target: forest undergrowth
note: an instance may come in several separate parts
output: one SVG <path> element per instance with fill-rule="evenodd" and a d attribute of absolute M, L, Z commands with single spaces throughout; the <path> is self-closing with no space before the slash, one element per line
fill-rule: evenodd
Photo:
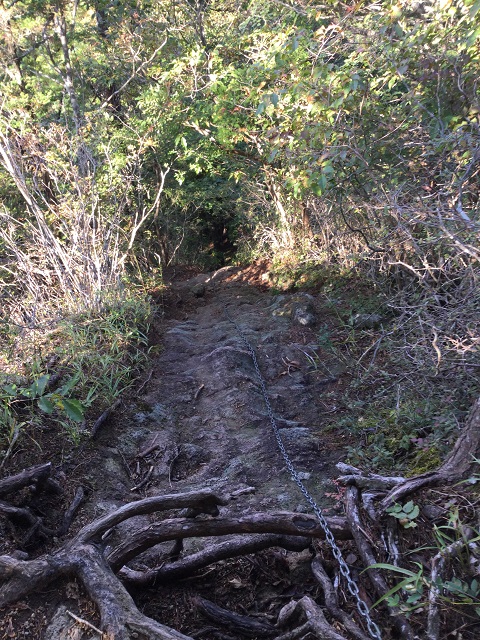
<path fill-rule="evenodd" d="M 335 387 L 323 386 L 321 435 L 327 434 L 345 447 L 342 477 L 328 492 L 346 518 L 340 533 L 351 536 L 344 549 L 373 567 L 359 577 L 368 603 L 396 628 L 396 637 L 433 640 L 474 638 L 480 623 L 479 419 L 480 217 L 479 0 L 338 2 L 245 2 L 203 1 L 49 2 L 19 1 L 0 5 L 0 81 L 0 471 L 11 498 L 0 503 L 2 525 L 14 538 L 20 522 L 18 557 L 2 556 L 0 603 L 13 603 L 28 579 L 53 558 L 80 580 L 99 607 L 105 593 L 114 594 L 115 612 L 102 610 L 99 622 L 107 637 L 179 637 L 142 615 L 96 546 L 106 523 L 94 520 L 72 544 L 54 549 L 60 531 L 65 535 L 83 499 L 66 480 L 71 504 L 64 522 L 45 524 L 42 506 L 29 508 L 46 487 L 55 492 L 51 472 L 95 441 L 96 433 L 148 384 L 168 318 L 177 318 L 180 292 L 166 285 L 172 270 L 191 276 L 241 264 L 247 281 L 262 291 L 267 305 L 276 295 L 310 294 L 318 313 L 311 340 L 299 354 L 310 378 L 321 386 L 338 370 Z M 301 598 L 283 617 L 303 621 L 292 630 L 263 627 L 264 637 L 294 638 L 323 633 L 362 638 L 337 611 L 329 594 L 332 566 L 324 577 L 318 553 L 310 568 L 323 590 L 316 600 Z M 202 493 L 179 498 L 186 508 L 216 512 L 225 496 Z M 285 548 L 302 546 L 292 519 Z M 254 635 L 263 631 L 238 617 L 232 623 Z M 200 304 L 205 291 L 198 283 L 188 309 Z M 284 362 L 287 377 L 296 374 L 296 360 Z M 30 565 L 26 555 L 32 543 L 39 565 Z M 182 562 L 174 547 L 167 563 Z M 371 551 L 372 542 L 382 550 L 378 562 Z M 262 556 L 267 572 L 278 562 Z"/>

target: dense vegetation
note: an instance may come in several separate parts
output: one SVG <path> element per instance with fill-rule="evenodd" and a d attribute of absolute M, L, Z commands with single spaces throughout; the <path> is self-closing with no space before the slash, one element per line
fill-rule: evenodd
<path fill-rule="evenodd" d="M 405 0 L 297 2 L 274 0 L 83 0 L 0 1 L 0 23 L 4 36 L 0 46 L 1 99 L 0 104 L 0 362 L 0 440 L 4 464 L 23 430 L 49 417 L 58 421 L 75 441 L 87 409 L 104 410 L 129 386 L 145 357 L 150 309 L 148 291 L 161 284 L 162 270 L 175 263 L 196 264 L 205 269 L 269 258 L 274 287 L 315 286 L 336 311 L 343 328 L 333 343 L 326 328 L 318 338 L 355 366 L 356 380 L 348 392 L 340 423 L 335 416 L 331 427 L 364 434 L 370 447 L 350 452 L 352 462 L 412 474 L 435 468 L 442 460 L 478 391 L 480 128 L 480 2 L 476 0 Z M 379 312 L 390 323 L 371 344 L 355 332 L 354 314 Z M 55 361 L 68 373 L 63 386 L 53 394 L 47 376 Z M 25 398 L 42 411 L 32 421 L 24 418 Z M 367 401 L 363 390 L 374 378 L 376 391 Z"/>

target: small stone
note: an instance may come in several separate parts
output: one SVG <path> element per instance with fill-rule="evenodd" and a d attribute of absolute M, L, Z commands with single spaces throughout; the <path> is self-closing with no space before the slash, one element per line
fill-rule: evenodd
<path fill-rule="evenodd" d="M 300 480 L 309 480 L 311 476 L 311 473 L 307 472 L 298 472 L 298 474 L 297 474 Z"/>
<path fill-rule="evenodd" d="M 296 308 L 294 315 L 294 321 L 302 326 L 308 327 L 312 326 L 316 323 L 316 319 L 314 315 L 309 311 L 303 308 Z"/>
<path fill-rule="evenodd" d="M 357 329 L 370 329 L 377 328 L 381 324 L 383 319 L 381 315 L 377 314 L 356 314 L 352 319 L 352 326 Z"/>
<path fill-rule="evenodd" d="M 206 289 L 205 285 L 202 283 L 198 283 L 191 288 L 191 292 L 196 298 L 202 297 L 205 295 Z"/>
<path fill-rule="evenodd" d="M 422 514 L 431 521 L 436 521 L 440 519 L 445 513 L 445 509 L 433 504 L 427 504 L 422 507 Z"/>

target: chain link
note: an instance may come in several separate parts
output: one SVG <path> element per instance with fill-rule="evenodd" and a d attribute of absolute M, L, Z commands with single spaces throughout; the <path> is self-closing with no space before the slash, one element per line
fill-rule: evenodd
<path fill-rule="evenodd" d="M 355 600 L 358 612 L 365 618 L 368 631 L 373 640 L 381 640 L 381 634 L 379 628 L 372 619 L 367 604 L 360 598 L 358 586 L 353 580 L 348 566 L 343 558 L 341 551 L 336 542 L 332 532 L 320 508 L 303 483 L 291 460 L 286 449 L 278 428 L 268 394 L 265 382 L 260 370 L 255 350 L 245 336 L 242 330 L 229 313 L 226 305 L 224 309 L 226 317 L 235 328 L 249 352 L 252 359 L 259 382 L 273 432 L 279 449 L 292 478 L 299 488 L 305 499 L 318 519 L 335 558 L 339 564 L 340 572 L 346 580 L 348 590 Z"/>

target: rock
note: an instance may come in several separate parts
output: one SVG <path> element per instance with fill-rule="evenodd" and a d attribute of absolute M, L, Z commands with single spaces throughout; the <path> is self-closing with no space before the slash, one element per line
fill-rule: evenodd
<path fill-rule="evenodd" d="M 272 305 L 272 315 L 276 317 L 281 316 L 290 318 L 294 322 L 303 326 L 313 326 L 316 322 L 316 314 L 314 302 L 314 298 L 310 294 L 301 292 L 291 295 L 283 295 L 277 296 Z"/>
<path fill-rule="evenodd" d="M 314 314 L 307 310 L 300 307 L 295 310 L 293 320 L 302 326 L 308 326 L 306 327 L 313 326 L 316 322 L 316 318 Z"/>
<path fill-rule="evenodd" d="M 67 614 L 67 608 L 62 605 L 56 611 L 44 635 L 45 640 L 101 640 L 101 636 L 91 629 L 86 630 L 81 628 L 80 624 Z"/>
<path fill-rule="evenodd" d="M 433 522 L 439 521 L 445 514 L 446 509 L 433 504 L 427 504 L 422 507 L 422 514 L 428 519 Z"/>
<path fill-rule="evenodd" d="M 357 329 L 370 329 L 377 328 L 382 323 L 383 319 L 380 314 L 356 314 L 352 319 L 352 326 Z"/>
<path fill-rule="evenodd" d="M 202 297 L 205 295 L 206 289 L 205 285 L 202 283 L 198 283 L 191 287 L 190 291 L 196 298 Z"/>

